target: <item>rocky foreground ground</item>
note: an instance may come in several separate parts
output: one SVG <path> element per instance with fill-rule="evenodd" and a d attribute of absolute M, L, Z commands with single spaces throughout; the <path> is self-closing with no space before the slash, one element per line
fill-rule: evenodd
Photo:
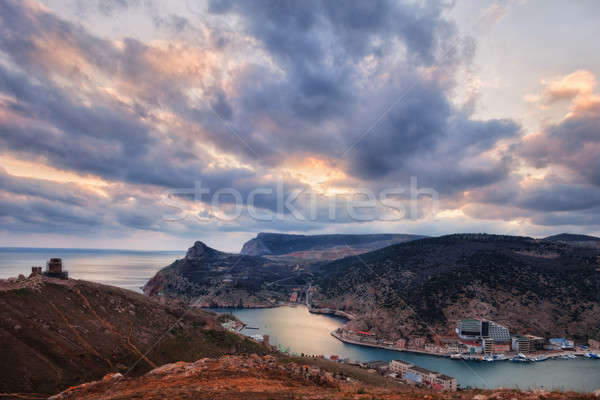
<path fill-rule="evenodd" d="M 56 400 L 82 399 L 86 400 L 107 399 L 212 399 L 353 399 L 471 399 L 475 400 L 550 399 L 595 399 L 596 395 L 545 391 L 525 392 L 509 390 L 448 392 L 436 392 L 399 385 L 383 385 L 366 384 L 362 381 L 351 378 L 340 372 L 335 372 L 313 365 L 307 365 L 290 360 L 284 361 L 269 355 L 265 356 L 252 355 L 250 356 L 224 356 L 218 359 L 204 358 L 192 363 L 180 362 L 164 365 L 136 378 L 128 378 L 119 373 L 108 374 L 101 380 L 73 387 L 49 399 Z"/>

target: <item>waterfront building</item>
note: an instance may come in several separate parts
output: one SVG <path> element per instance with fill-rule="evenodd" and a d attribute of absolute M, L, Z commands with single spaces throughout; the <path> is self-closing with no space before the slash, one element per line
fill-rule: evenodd
<path fill-rule="evenodd" d="M 570 340 L 568 340 L 564 338 L 552 338 L 548 340 L 550 344 L 551 345 L 555 348 L 564 349 L 573 349 L 574 347 L 574 342 Z"/>
<path fill-rule="evenodd" d="M 373 369 L 379 372 L 383 372 L 387 371 L 389 367 L 389 363 L 384 361 L 375 361 L 367 363 L 367 366 L 369 369 Z"/>
<path fill-rule="evenodd" d="M 452 354 L 460 353 L 464 351 L 462 350 L 466 350 L 466 348 L 460 344 L 458 343 L 454 343 L 450 344 L 447 344 L 446 347 L 446 352 Z"/>
<path fill-rule="evenodd" d="M 530 346 L 532 351 L 536 351 L 543 350 L 545 342 L 544 338 L 532 335 L 525 335 L 525 337 L 529 338 L 530 342 Z"/>
<path fill-rule="evenodd" d="M 431 353 L 440 353 L 442 352 L 442 348 L 439 346 L 435 344 L 431 343 L 427 343 L 424 347 L 424 350 Z"/>
<path fill-rule="evenodd" d="M 465 319 L 459 321 L 457 331 L 458 335 L 463 339 L 476 339 L 481 337 L 482 332 L 481 321 L 476 319 Z"/>
<path fill-rule="evenodd" d="M 398 348 L 405 348 L 406 346 L 406 340 L 404 339 L 398 339 L 396 342 L 395 346 Z"/>
<path fill-rule="evenodd" d="M 457 389 L 457 380 L 454 378 L 446 375 L 440 374 L 435 377 L 435 381 L 436 383 L 433 387 L 439 390 L 452 391 L 456 391 Z"/>
<path fill-rule="evenodd" d="M 407 362 L 402 360 L 392 360 L 389 364 L 389 371 L 397 374 L 402 377 L 406 372 L 409 368 L 413 367 L 413 364 Z"/>
<path fill-rule="evenodd" d="M 293 303 L 297 302 L 298 298 L 298 294 L 295 290 L 291 295 L 289 300 L 292 304 Z"/>
<path fill-rule="evenodd" d="M 485 338 L 487 339 L 483 339 L 482 347 L 484 355 L 485 354 L 493 354 L 494 352 L 494 347 L 493 349 L 494 344 L 494 340 L 490 338 Z"/>
<path fill-rule="evenodd" d="M 593 350 L 600 350 L 600 341 L 598 340 L 593 339 L 589 339 L 588 341 L 589 347 Z"/>
<path fill-rule="evenodd" d="M 389 364 L 389 371 L 398 375 L 410 383 L 427 385 L 438 390 L 456 391 L 457 387 L 457 382 L 455 378 L 426 369 L 412 364 L 402 360 L 392 360 Z"/>
<path fill-rule="evenodd" d="M 492 321 L 473 319 L 465 319 L 459 321 L 457 331 L 460 338 L 468 340 L 481 340 L 485 338 L 493 339 L 496 342 L 510 342 L 511 338 L 509 330 L 505 327 Z"/>
<path fill-rule="evenodd" d="M 512 350 L 518 353 L 527 354 L 528 354 L 532 351 L 532 347 L 531 342 L 529 337 L 525 336 L 513 336 L 512 339 Z"/>
<path fill-rule="evenodd" d="M 462 342 L 466 349 L 468 353 L 473 354 L 478 354 L 483 352 L 482 344 L 478 342 L 474 341 L 464 341 Z"/>
<path fill-rule="evenodd" d="M 508 328 L 490 321 L 482 321 L 482 337 L 484 338 L 488 337 L 492 339 L 496 342 L 511 342 L 511 337 Z"/>
<path fill-rule="evenodd" d="M 419 384 L 423 383 L 422 378 L 422 376 L 417 372 L 410 369 L 405 372 L 402 377 L 410 383 L 415 383 Z"/>
<path fill-rule="evenodd" d="M 412 343 L 414 347 L 421 348 L 425 345 L 426 341 L 427 340 L 423 337 L 416 337 L 412 339 Z"/>

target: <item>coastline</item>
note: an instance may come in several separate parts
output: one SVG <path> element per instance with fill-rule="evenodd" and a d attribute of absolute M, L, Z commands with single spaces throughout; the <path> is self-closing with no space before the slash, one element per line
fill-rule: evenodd
<path fill-rule="evenodd" d="M 357 318 L 355 315 L 339 310 L 324 308 L 320 308 L 308 307 L 308 311 L 311 313 L 319 314 L 332 315 L 345 318 L 345 319 L 349 320 L 353 320 Z"/>
<path fill-rule="evenodd" d="M 341 342 L 351 344 L 368 347 L 378 348 L 395 351 L 402 352 L 416 353 L 419 354 L 435 356 L 448 358 L 451 356 L 448 354 L 437 353 L 429 352 L 424 350 L 412 349 L 398 348 L 377 344 L 360 342 L 345 338 L 340 335 L 335 330 L 330 332 L 330 335 L 341 341 Z"/>
<path fill-rule="evenodd" d="M 340 335 L 334 330 L 329 334 L 344 343 L 352 344 L 360 346 L 376 348 L 401 352 L 420 354 L 446 358 L 450 358 L 452 355 L 445 353 L 439 353 L 416 349 L 398 348 L 378 344 L 366 343 L 345 338 Z M 585 357 L 586 351 L 559 351 L 561 352 L 545 353 L 531 353 L 530 356 L 538 356 L 540 355 L 547 356 L 552 359 L 558 358 L 565 355 L 573 355 L 577 357 Z M 484 361 L 482 360 L 470 360 L 473 361 Z M 510 361 L 508 359 L 499 361 Z"/>

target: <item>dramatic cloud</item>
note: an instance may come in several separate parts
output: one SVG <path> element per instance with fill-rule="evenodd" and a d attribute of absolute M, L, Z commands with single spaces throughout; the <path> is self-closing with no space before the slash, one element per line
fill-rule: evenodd
<path fill-rule="evenodd" d="M 86 16 L 80 20 L 34 1 L 0 1 L 0 156 L 103 181 L 101 188 L 41 174 L 24 176 L 8 168 L 0 174 L 0 210 L 3 231 L 79 233 L 152 231 L 183 237 L 216 231 L 249 232 L 260 230 L 325 230 L 334 222 L 342 229 L 397 230 L 399 225 L 363 226 L 332 196 L 350 197 L 360 188 L 378 192 L 387 188 L 407 187 L 415 177 L 420 187 L 434 188 L 440 196 L 440 215 L 465 215 L 479 219 L 511 221 L 528 217 L 531 224 L 569 225 L 569 215 L 582 224 L 597 225 L 596 217 L 585 220 L 582 215 L 594 215 L 600 174 L 599 98 L 595 91 L 595 76 L 584 69 L 546 82 L 542 92 L 527 99 L 545 106 L 567 99 L 572 103 L 565 118 L 540 132 L 526 135 L 513 119 L 476 119 L 473 102 L 461 107 L 455 100 L 460 69 L 471 68 L 477 38 L 463 37 L 448 15 L 453 7 L 443 2 L 245 1 L 214 0 L 203 3 L 185 1 L 168 5 L 150 1 L 75 2 L 73 14 Z M 256 208 L 284 216 L 273 221 L 257 221 L 246 210 L 236 221 L 209 220 L 211 196 L 194 198 L 190 190 L 200 184 L 212 194 L 222 188 L 234 188 L 245 200 L 254 196 Z M 146 27 L 134 35 L 98 34 L 116 13 L 126 13 L 136 11 L 134 22 Z M 300 191 L 296 206 L 307 211 L 307 196 L 317 194 L 315 216 L 312 221 L 298 221 L 289 210 L 281 210 L 277 193 L 285 197 Z M 490 24 L 507 17 L 506 9 L 496 4 L 481 12 L 481 22 Z M 420 211 L 410 219 L 428 224 L 440 217 Z M 409 194 L 396 192 L 392 199 L 406 205 L 411 200 Z M 175 208 L 192 217 L 169 222 Z M 223 200 L 224 212 L 232 212 L 233 199 Z M 337 202 L 335 220 L 330 219 L 330 207 Z M 273 190 L 253 195 L 256 188 Z"/>

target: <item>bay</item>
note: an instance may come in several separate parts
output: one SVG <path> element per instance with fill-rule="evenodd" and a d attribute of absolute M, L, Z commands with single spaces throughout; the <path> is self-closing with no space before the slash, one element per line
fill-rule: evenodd
<path fill-rule="evenodd" d="M 266 334 L 270 335 L 270 343 L 292 353 L 311 355 L 337 355 L 343 358 L 364 362 L 368 361 L 401 359 L 425 368 L 455 377 L 462 387 L 494 388 L 547 389 L 585 391 L 589 392 L 600 388 L 600 360 L 585 359 L 567 360 L 551 360 L 535 363 L 526 364 L 504 361 L 492 363 L 484 362 L 469 362 L 440 357 L 368 347 L 344 343 L 331 336 L 330 332 L 342 326 L 345 321 L 340 318 L 317 314 L 311 314 L 305 306 L 285 307 L 262 309 L 212 309 L 221 313 L 231 313 L 249 326 L 259 329 L 245 329 L 241 332 L 247 335 Z"/>

